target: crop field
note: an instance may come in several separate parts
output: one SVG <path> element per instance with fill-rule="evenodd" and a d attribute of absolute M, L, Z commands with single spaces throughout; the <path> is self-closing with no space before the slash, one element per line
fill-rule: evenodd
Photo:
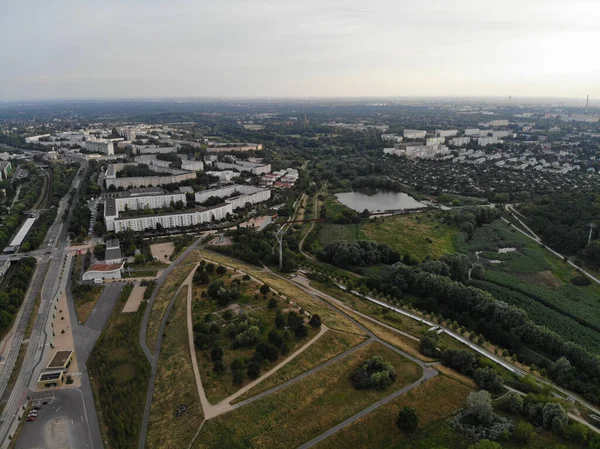
<path fill-rule="evenodd" d="M 203 417 L 191 361 L 188 340 L 186 312 L 187 286 L 180 293 L 173 307 L 162 343 L 154 392 L 152 402 L 146 446 L 150 449 L 175 449 L 186 447 L 193 437 Z M 185 413 L 180 416 L 175 416 L 176 408 L 182 405 L 186 407 Z"/>
<path fill-rule="evenodd" d="M 233 448 L 241 447 L 241 441 L 248 447 L 289 448 L 298 446 L 396 390 L 417 380 L 421 375 L 421 368 L 378 343 L 374 343 L 361 348 L 351 355 L 320 371 L 303 379 L 283 390 L 211 420 L 206 423 L 194 448 Z M 354 390 L 349 378 L 350 373 L 365 360 L 375 355 L 380 355 L 395 366 L 398 378 L 391 388 L 385 391 L 369 390 Z"/>
<path fill-rule="evenodd" d="M 238 398 L 234 402 L 239 402 L 267 390 L 291 379 L 349 349 L 364 341 L 366 336 L 356 335 L 329 330 L 326 334 L 289 363 Z"/>
<path fill-rule="evenodd" d="M 422 260 L 428 255 L 435 259 L 446 253 L 454 252 L 453 236 L 457 233 L 455 228 L 439 222 L 433 213 L 427 213 L 403 215 L 384 218 L 361 223 L 360 232 L 364 239 L 388 244 L 402 256 L 408 254 L 418 260 Z"/>
<path fill-rule="evenodd" d="M 400 442 L 414 443 L 421 435 L 427 434 L 430 426 L 445 421 L 457 410 L 463 407 L 464 402 L 471 390 L 467 387 L 447 377 L 439 375 L 414 389 L 377 409 L 328 438 L 314 447 L 321 449 L 342 449 L 351 447 L 357 449 L 385 448 Z M 406 406 L 413 408 L 418 412 L 420 429 L 415 436 L 408 437 L 397 428 L 395 421 L 400 410 Z M 443 446 L 447 446 L 447 441 L 443 441 Z M 405 447 L 420 447 L 408 445 Z"/>

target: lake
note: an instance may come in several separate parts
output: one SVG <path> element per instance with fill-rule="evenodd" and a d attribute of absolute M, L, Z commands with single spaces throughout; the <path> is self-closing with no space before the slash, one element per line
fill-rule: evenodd
<path fill-rule="evenodd" d="M 356 211 L 361 212 L 366 208 L 371 212 L 382 212 L 388 210 L 412 209 L 426 206 L 419 202 L 409 195 L 402 192 L 382 191 L 378 191 L 374 194 L 369 194 L 353 191 L 355 192 L 347 192 L 336 194 L 337 199 L 346 206 Z"/>

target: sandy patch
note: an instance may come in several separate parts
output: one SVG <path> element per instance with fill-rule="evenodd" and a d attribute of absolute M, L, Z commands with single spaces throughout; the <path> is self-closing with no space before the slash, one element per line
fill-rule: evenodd
<path fill-rule="evenodd" d="M 231 241 L 230 238 L 223 235 L 219 235 L 208 242 L 208 245 L 219 246 L 226 246 L 231 245 Z"/>
<path fill-rule="evenodd" d="M 258 217 L 252 218 L 251 219 L 247 221 L 240 224 L 240 227 L 252 227 L 258 229 L 256 230 L 260 230 L 264 227 L 272 222 L 272 217 L 270 216 L 262 216 Z"/>
<path fill-rule="evenodd" d="M 552 288 L 558 288 L 563 284 L 559 279 L 555 277 L 551 271 L 546 270 L 546 271 L 535 272 L 531 273 L 518 273 L 517 276 L 519 279 L 533 284 L 545 285 Z"/>
<path fill-rule="evenodd" d="M 174 242 L 168 242 L 166 243 L 154 244 L 150 246 L 151 253 L 154 258 L 159 261 L 166 263 L 170 263 L 170 257 L 174 251 Z"/>
<path fill-rule="evenodd" d="M 67 423 L 64 418 L 54 418 L 47 423 L 44 434 L 44 439 L 48 449 L 70 449 L 69 440 L 69 435 Z"/>
<path fill-rule="evenodd" d="M 143 296 L 147 286 L 135 285 L 132 290 L 128 299 L 122 310 L 122 313 L 136 312 L 139 308 L 143 300 Z"/>

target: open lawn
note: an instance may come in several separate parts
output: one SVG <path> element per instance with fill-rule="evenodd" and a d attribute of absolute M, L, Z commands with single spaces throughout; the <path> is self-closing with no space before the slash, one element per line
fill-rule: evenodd
<path fill-rule="evenodd" d="M 242 447 L 289 448 L 298 446 L 396 390 L 417 380 L 422 374 L 421 368 L 378 343 L 372 343 L 361 348 L 351 355 L 324 369 L 278 392 L 209 421 L 205 425 L 196 443 L 193 448 L 233 448 Z M 387 391 L 367 390 L 355 390 L 349 379 L 350 374 L 364 361 L 375 355 L 380 355 L 395 366 L 399 378 Z"/>
<path fill-rule="evenodd" d="M 328 438 L 314 447 L 321 449 L 334 449 L 338 448 L 369 449 L 386 448 L 399 442 L 405 442 L 409 445 L 403 447 L 421 447 L 408 444 L 409 440 L 413 444 L 420 434 L 427 434 L 431 425 L 443 421 L 452 416 L 455 411 L 463 407 L 464 402 L 471 390 L 463 385 L 443 376 L 437 376 L 412 390 L 377 409 Z M 395 422 L 399 412 L 405 405 L 415 409 L 419 417 L 420 431 L 413 437 L 408 437 L 398 429 Z M 447 448 L 448 442 L 440 441 Z M 430 448 L 434 446 L 422 446 Z"/>
<path fill-rule="evenodd" d="M 431 211 L 417 214 L 401 215 L 371 220 L 361 223 L 360 234 L 362 238 L 380 243 L 387 243 L 402 256 L 408 254 L 418 260 L 422 260 L 428 255 L 435 259 L 446 253 L 454 253 L 453 237 L 456 232 L 456 229 L 440 222 Z"/>
<path fill-rule="evenodd" d="M 203 416 L 191 362 L 188 341 L 186 313 L 187 286 L 180 293 L 175 303 L 165 330 L 165 336 L 163 340 L 158 365 L 158 369 L 152 402 L 146 446 L 150 449 L 177 449 L 187 447 L 202 420 Z M 175 416 L 176 408 L 182 405 L 186 406 L 186 412 L 179 417 Z"/>
<path fill-rule="evenodd" d="M 349 349 L 357 345 L 365 340 L 366 336 L 345 333 L 337 331 L 330 330 L 300 355 L 266 379 L 235 400 L 234 403 L 244 400 L 289 380 Z"/>
<path fill-rule="evenodd" d="M 148 346 L 152 352 L 156 345 L 156 341 L 158 332 L 162 318 L 167 307 L 178 287 L 183 283 L 194 267 L 191 263 L 184 266 L 176 267 L 170 274 L 160 288 L 156 296 L 149 316 L 146 340 Z"/>

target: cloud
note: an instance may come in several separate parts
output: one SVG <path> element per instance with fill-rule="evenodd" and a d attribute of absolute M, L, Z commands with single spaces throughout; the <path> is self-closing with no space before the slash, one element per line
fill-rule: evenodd
<path fill-rule="evenodd" d="M 600 40 L 600 5 L 593 1 L 513 0 L 491 3 L 478 0 L 437 1 L 377 0 L 366 1 L 346 0 L 221 0 L 217 2 L 178 0 L 167 3 L 154 0 L 107 0 L 102 2 L 59 0 L 51 2 L 34 1 L 4 2 L 0 7 L 0 57 L 4 67 L 0 74 L 0 99 L 178 96 L 447 95 L 522 95 L 579 96 L 589 93 L 600 97 L 600 60 L 591 56 L 589 49 Z"/>

